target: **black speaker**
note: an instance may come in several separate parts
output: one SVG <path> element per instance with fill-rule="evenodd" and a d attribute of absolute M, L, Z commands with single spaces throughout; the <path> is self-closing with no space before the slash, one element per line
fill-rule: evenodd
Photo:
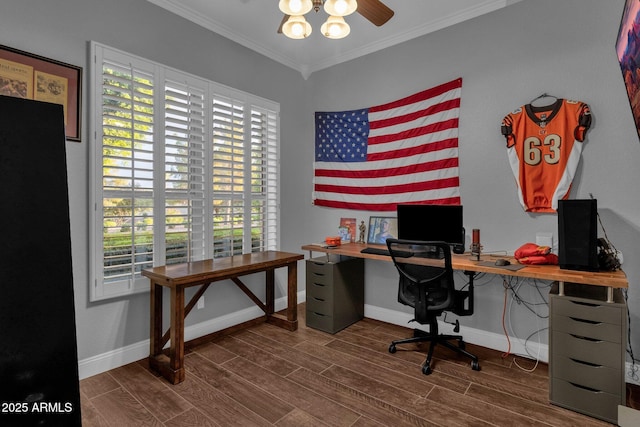
<path fill-rule="evenodd" d="M 560 268 L 574 270 L 595 271 L 599 269 L 597 250 L 597 201 L 593 199 L 579 199 L 577 200 L 559 200 L 558 205 L 559 260 Z"/>

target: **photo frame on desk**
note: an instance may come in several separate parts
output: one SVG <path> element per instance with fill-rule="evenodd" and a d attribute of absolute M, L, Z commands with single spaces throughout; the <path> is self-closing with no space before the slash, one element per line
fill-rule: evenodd
<path fill-rule="evenodd" d="M 369 225 L 367 239 L 367 244 L 386 244 L 386 238 L 397 238 L 397 217 L 373 216 L 369 217 Z"/>
<path fill-rule="evenodd" d="M 80 67 L 36 55 L 9 47 L 0 45 L 0 95 L 29 99 L 63 105 L 64 113 L 66 140 L 81 142 L 81 102 L 82 68 Z"/>

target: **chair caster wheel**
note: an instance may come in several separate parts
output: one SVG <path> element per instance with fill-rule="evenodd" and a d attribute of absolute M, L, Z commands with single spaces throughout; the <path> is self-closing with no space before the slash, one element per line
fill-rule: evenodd
<path fill-rule="evenodd" d="M 471 362 L 471 366 L 472 370 L 476 371 L 480 371 L 480 367 L 479 362 L 474 360 L 474 361 Z"/>
<path fill-rule="evenodd" d="M 394 353 L 397 351 L 396 348 L 397 347 L 393 344 L 392 343 L 389 347 L 388 351 L 393 354 Z"/>
<path fill-rule="evenodd" d="M 431 374 L 432 371 L 429 364 L 426 364 L 422 366 L 422 372 L 424 375 L 428 375 Z"/>

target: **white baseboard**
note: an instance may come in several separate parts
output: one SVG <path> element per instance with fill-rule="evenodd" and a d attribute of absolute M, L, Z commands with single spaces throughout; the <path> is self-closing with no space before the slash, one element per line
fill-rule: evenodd
<path fill-rule="evenodd" d="M 150 341 L 149 339 L 88 358 L 80 360 L 78 366 L 80 380 L 81 379 L 87 378 L 98 374 L 145 358 L 149 356 L 150 348 Z M 264 315 L 264 313 L 258 306 L 254 306 L 233 313 L 193 325 L 185 327 L 185 342 L 208 334 L 213 333 L 238 324 L 255 319 Z M 278 311 L 286 308 L 287 304 L 287 298 L 283 297 L 275 301 L 275 310 Z M 305 301 L 305 291 L 298 292 L 298 301 Z"/>
<path fill-rule="evenodd" d="M 506 336 L 463 326 L 460 333 L 466 342 L 478 345 L 499 351 L 506 351 L 509 345 Z M 413 328 L 421 326 L 415 322 L 407 323 L 412 319 L 413 315 L 405 313 L 369 305 L 365 305 L 365 317 L 383 321 L 387 323 Z M 511 345 L 510 353 L 527 357 L 540 360 L 541 362 L 548 363 L 548 345 L 532 342 L 528 343 L 528 353 L 524 344 L 517 338 L 509 337 Z M 625 368 L 625 382 L 640 386 L 640 382 L 639 378 L 632 376 L 633 365 L 626 361 Z M 444 332 L 453 327 L 440 321 L 439 326 Z"/>
<path fill-rule="evenodd" d="M 79 378 L 83 379 L 148 357 L 150 348 L 150 340 L 146 340 L 79 361 Z M 252 307 L 190 326 L 185 328 L 185 340 L 189 340 L 209 334 L 243 322 L 257 318 L 265 314 L 257 307 Z M 509 345 L 506 336 L 463 326 L 461 332 L 466 342 L 478 345 L 499 351 L 507 351 Z M 364 311 L 365 317 L 382 321 L 392 324 L 413 328 L 419 326 L 416 322 L 408 323 L 412 315 L 402 312 L 365 304 Z M 519 338 L 509 337 L 511 344 L 510 353 L 532 358 L 548 364 L 548 345 L 532 342 L 528 343 L 528 350 Z M 629 376 L 632 364 L 626 363 L 626 382 L 640 385 L 639 381 Z M 276 311 L 286 308 L 287 300 L 285 296 L 275 301 Z M 299 291 L 298 296 L 299 303 L 305 301 L 306 296 L 305 291 Z M 444 332 L 453 326 L 441 322 L 440 327 Z"/>
<path fill-rule="evenodd" d="M 468 327 L 462 325 L 460 333 L 466 342 L 492 349 L 505 352 L 509 349 L 509 344 L 505 336 L 481 330 Z M 408 323 L 413 317 L 411 314 L 382 308 L 374 306 L 365 305 L 365 317 L 366 317 L 405 327 L 423 329 L 423 327 L 416 322 Z M 511 345 L 510 354 L 519 355 L 539 360 L 544 363 L 548 363 L 548 345 L 531 342 L 528 343 L 528 352 L 524 344 L 517 338 L 509 337 Z M 440 321 L 439 328 L 443 332 L 451 330 L 454 326 Z"/>

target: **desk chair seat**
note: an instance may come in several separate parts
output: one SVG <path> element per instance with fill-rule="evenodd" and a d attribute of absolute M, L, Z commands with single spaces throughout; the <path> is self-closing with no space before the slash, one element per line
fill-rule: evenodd
<path fill-rule="evenodd" d="M 465 344 L 461 335 L 449 335 L 439 334 L 437 317 L 446 311 L 462 316 L 473 314 L 473 274 L 469 273 L 469 287 L 465 290 L 455 290 L 450 246 L 444 242 L 430 242 L 394 239 L 387 239 L 387 247 L 399 274 L 398 303 L 414 307 L 414 321 L 429 326 L 429 333 L 415 328 L 413 337 L 394 341 L 389 345 L 389 353 L 395 353 L 397 344 L 424 342 L 430 342 L 428 354 L 422 369 L 423 374 L 431 374 L 431 360 L 436 345 L 440 344 L 471 359 L 471 368 L 476 371 L 480 370 L 478 358 L 465 350 Z M 457 346 L 451 343 L 452 339 L 457 341 Z M 455 333 L 459 329 L 456 321 Z M 407 251 L 411 252 L 411 256 L 407 257 Z"/>

